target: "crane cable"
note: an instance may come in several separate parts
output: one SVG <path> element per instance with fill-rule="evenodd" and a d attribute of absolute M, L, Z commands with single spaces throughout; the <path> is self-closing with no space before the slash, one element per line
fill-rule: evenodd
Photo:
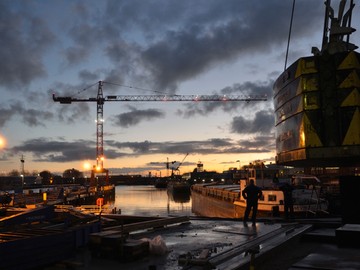
<path fill-rule="evenodd" d="M 132 89 L 135 89 L 143 91 L 147 91 L 157 93 L 163 94 L 167 95 L 169 93 L 159 91 L 157 90 L 148 89 L 134 86 L 125 85 L 117 83 L 107 82 L 108 81 L 104 81 L 102 82 L 111 85 L 117 86 L 124 87 Z M 74 96 L 81 94 L 81 93 L 86 91 L 90 88 L 96 86 L 94 85 L 98 85 L 98 82 L 95 83 L 78 91 Z"/>
<path fill-rule="evenodd" d="M 288 55 L 290 42 L 292 27 L 293 19 L 294 15 L 295 1 L 297 0 L 293 0 L 292 10 L 290 24 L 288 38 L 286 54 L 285 61 L 284 71 L 286 70 Z"/>
<path fill-rule="evenodd" d="M 83 89 L 78 91 L 76 94 L 77 95 L 78 95 L 92 87 L 98 84 L 99 83 L 95 83 Z"/>
<path fill-rule="evenodd" d="M 126 87 L 126 88 L 135 89 L 143 91 L 147 91 L 163 94 L 167 94 L 169 93 L 159 91 L 157 90 L 143 88 L 134 86 L 124 85 L 122 84 L 109 82 L 103 81 L 103 83 L 104 83 L 117 86 Z"/>

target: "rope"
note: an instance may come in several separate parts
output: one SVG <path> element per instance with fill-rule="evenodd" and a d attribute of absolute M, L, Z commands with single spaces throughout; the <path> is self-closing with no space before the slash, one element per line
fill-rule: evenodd
<path fill-rule="evenodd" d="M 292 11 L 290 23 L 288 38 L 286 54 L 285 61 L 284 71 L 286 70 L 288 55 L 290 42 L 292 27 L 293 19 L 294 15 L 295 1 L 297 0 L 293 0 Z"/>

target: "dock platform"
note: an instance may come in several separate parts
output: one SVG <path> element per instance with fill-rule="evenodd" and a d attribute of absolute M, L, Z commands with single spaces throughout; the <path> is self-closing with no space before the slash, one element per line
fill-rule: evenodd
<path fill-rule="evenodd" d="M 83 250 L 75 259 L 83 265 L 74 269 L 96 270 L 101 269 L 136 269 L 143 270 L 154 269 L 158 270 L 203 269 L 250 269 L 250 264 L 257 270 L 271 269 L 284 270 L 307 269 L 346 269 L 360 269 L 359 249 L 338 244 L 339 239 L 336 233 L 337 228 L 341 226 L 339 219 L 324 221 L 320 221 L 321 225 L 306 221 L 296 222 L 279 222 L 279 220 L 261 220 L 253 227 L 250 223 L 247 227 L 239 220 L 191 218 L 188 222 L 182 222 L 152 229 L 131 230 L 127 229 L 129 243 L 125 248 L 131 248 L 132 252 L 144 252 L 144 245 L 140 245 L 138 241 L 150 241 L 160 237 L 166 247 L 166 252 L 162 254 L 153 254 L 149 252 L 125 261 L 110 256 L 106 258 L 93 256 L 89 250 Z M 107 241 L 112 241 L 116 238 L 107 236 Z M 62 268 L 48 268 L 45 270 L 57 270 Z M 137 244 L 139 249 L 134 249 Z"/>

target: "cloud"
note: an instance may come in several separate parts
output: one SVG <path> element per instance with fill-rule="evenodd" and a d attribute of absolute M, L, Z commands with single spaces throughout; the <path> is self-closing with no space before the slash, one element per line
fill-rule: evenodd
<path fill-rule="evenodd" d="M 260 52 L 269 54 L 273 48 L 281 43 L 285 44 L 288 28 L 283 26 L 289 24 L 289 18 L 290 8 L 289 4 L 282 1 L 251 1 L 251 5 L 245 1 L 242 3 L 229 1 L 233 9 L 223 13 L 224 17 L 210 22 L 206 20 L 201 21 L 192 18 L 183 25 L 165 32 L 162 38 L 157 39 L 142 52 L 141 59 L 154 78 L 159 89 L 167 89 L 174 90 L 180 82 L 190 79 L 207 70 L 226 61 L 232 61 L 242 55 L 247 55 Z M 207 12 L 211 12 L 213 7 L 217 5 L 212 2 L 212 6 L 205 4 L 201 12 L 197 10 L 193 11 L 187 10 L 191 15 L 201 14 L 204 19 L 208 16 Z M 311 14 L 320 9 L 306 7 L 308 15 L 306 25 L 311 25 Z M 310 27 L 306 29 L 297 24 L 301 32 L 309 31 Z M 300 4 L 297 10 L 301 13 L 305 6 Z M 272 29 L 267 32 L 263 29 Z M 240 5 L 245 7 L 239 9 Z"/>
<path fill-rule="evenodd" d="M 153 109 L 139 110 L 134 107 L 130 106 L 127 107 L 129 107 L 131 111 L 113 116 L 111 118 L 113 125 L 128 128 L 128 127 L 136 125 L 143 121 L 149 121 L 154 119 L 163 118 L 165 117 L 165 113 L 159 110 L 155 109 Z"/>
<path fill-rule="evenodd" d="M 45 77 L 47 74 L 43 61 L 44 54 L 55 41 L 55 37 L 47 26 L 45 21 L 38 17 L 31 16 L 27 13 L 21 13 L 12 11 L 7 4 L 1 3 L 0 4 L 0 31 L 1 35 L 0 48 L 0 85 L 4 86 L 9 90 L 18 90 L 27 85 L 36 79 Z"/>
<path fill-rule="evenodd" d="M 13 111 L 9 108 L 0 108 L 0 126 L 1 128 L 4 127 L 7 122 L 10 121 L 13 115 Z"/>
<path fill-rule="evenodd" d="M 114 63 L 114 67 L 107 69 L 120 69 L 122 74 L 136 78 L 141 78 L 147 82 L 146 78 L 151 77 L 155 86 L 160 90 L 168 89 L 173 92 L 180 83 L 196 76 L 218 64 L 235 60 L 241 56 L 259 52 L 266 53 L 279 44 L 285 44 L 289 21 L 291 4 L 281 0 L 263 1 L 246 1 L 230 0 L 223 3 L 214 0 L 184 1 L 166 1 L 162 0 L 147 2 L 137 1 L 109 1 L 101 8 L 92 9 L 83 3 L 70 4 L 65 11 L 69 16 L 50 18 L 40 17 L 29 13 L 37 5 L 33 2 L 29 2 L 22 8 L 6 3 L 1 3 L 0 30 L 2 36 L 0 58 L 0 84 L 12 88 L 16 86 L 24 86 L 47 75 L 48 71 L 45 67 L 45 55 L 53 45 L 62 46 L 63 59 L 71 66 L 90 61 L 94 56 L 105 55 Z M 323 12 L 323 6 L 313 1 L 297 2 L 294 26 L 297 39 L 312 33 Z M 58 4 L 58 9 L 64 9 L 64 4 Z M 61 27 L 62 34 L 56 32 L 58 27 Z M 308 16 L 299 16 L 305 12 Z M 55 21 L 60 18 L 64 21 Z"/>
<path fill-rule="evenodd" d="M 204 155 L 211 154 L 246 153 L 255 153 L 263 151 L 269 152 L 273 149 L 268 149 L 269 142 L 265 140 L 262 141 L 262 145 L 259 140 L 255 148 L 253 144 L 249 149 L 243 146 L 234 140 L 226 138 L 215 138 L 202 141 L 186 141 L 174 142 L 170 141 L 162 142 L 152 142 L 148 141 L 138 142 L 120 142 L 108 140 L 106 141 L 106 145 L 117 151 L 121 151 L 131 156 L 159 154 L 184 154 L 188 153 L 193 154 L 195 153 Z"/>
<path fill-rule="evenodd" d="M 71 142 L 67 142 L 65 139 L 51 140 L 52 139 L 42 137 L 42 138 L 31 139 L 26 141 L 19 145 L 8 150 L 14 154 L 27 152 L 32 153 L 35 162 L 65 162 L 83 160 L 94 159 L 95 155 L 95 147 L 89 147 L 89 145 L 94 145 L 93 141 L 80 140 Z"/>
<path fill-rule="evenodd" d="M 106 140 L 104 146 L 106 148 L 105 155 L 107 160 L 115 159 L 123 157 L 133 157 L 156 154 L 179 154 L 183 155 L 188 154 L 200 154 L 204 155 L 211 154 L 220 154 L 227 155 L 233 153 L 258 153 L 271 152 L 274 146 L 274 138 L 271 136 L 259 136 L 250 140 L 236 141 L 226 138 L 215 138 L 203 141 L 155 142 L 146 141 L 140 142 L 119 142 Z M 33 162 L 60 163 L 72 162 L 84 160 L 94 160 L 96 149 L 93 141 L 83 140 L 79 140 L 69 141 L 64 138 L 51 139 L 43 137 L 33 139 L 29 139 L 18 145 L 4 150 L 0 159 L 5 162 L 20 154 L 31 155 Z M 110 168 L 112 172 L 124 173 L 126 172 L 133 173 L 164 169 L 166 165 L 165 162 L 151 162 L 143 166 L 135 167 Z M 195 163 L 185 161 L 181 166 L 196 165 Z M 181 163 L 179 159 L 171 166 L 177 166 Z"/>
<path fill-rule="evenodd" d="M 264 106 L 264 101 L 252 101 L 248 102 L 240 101 L 212 102 L 189 102 L 184 105 L 185 109 L 179 109 L 177 112 L 187 118 L 199 115 L 205 116 L 219 109 L 225 112 L 233 112 L 239 108 L 247 109 L 251 106 L 251 110 L 256 110 L 260 107 L 267 107 L 272 106 L 272 90 L 273 80 L 270 80 L 266 82 L 251 82 L 237 83 L 232 86 L 226 87 L 213 94 L 229 96 L 231 95 L 237 97 L 244 98 L 253 97 L 251 98 L 266 97 L 267 99 Z"/>
<path fill-rule="evenodd" d="M 248 119 L 242 116 L 238 116 L 233 118 L 231 125 L 231 131 L 235 133 L 242 134 L 253 134 L 251 133 L 269 134 L 274 128 L 274 112 L 271 110 L 264 110 L 256 112 L 254 119 Z"/>
<path fill-rule="evenodd" d="M 15 117 L 19 117 L 26 125 L 30 127 L 45 126 L 45 122 L 50 120 L 54 118 L 53 113 L 49 111 L 36 109 L 29 109 L 25 108 L 21 102 L 12 102 L 8 108 L 0 108 L 0 127 L 4 127 L 8 121 L 11 121 Z"/>
<path fill-rule="evenodd" d="M 75 21 L 67 32 L 73 43 L 64 50 L 68 64 L 77 64 L 90 58 L 93 53 L 103 53 L 115 65 L 106 72 L 113 73 L 116 69 L 121 80 L 125 79 L 135 81 L 139 84 L 148 85 L 151 81 L 152 87 L 161 91 L 175 92 L 179 84 L 223 63 L 237 60 L 241 55 L 262 54 L 270 53 L 273 48 L 278 49 L 279 44 L 283 44 L 285 49 L 288 27 L 283 26 L 289 24 L 290 18 L 291 4 L 280 0 L 264 1 L 246 1 L 230 0 L 223 4 L 213 0 L 185 1 L 165 1 L 161 0 L 148 2 L 135 0 L 130 2 L 122 1 L 108 1 L 104 13 L 99 12 L 90 16 L 85 6 L 77 6 L 76 10 L 81 16 L 82 22 Z M 306 12 L 308 16 L 296 16 L 296 37 L 300 38 L 311 33 L 316 25 L 313 21 L 317 21 L 324 7 L 308 0 L 306 4 L 301 2 L 297 4 L 297 15 Z"/>

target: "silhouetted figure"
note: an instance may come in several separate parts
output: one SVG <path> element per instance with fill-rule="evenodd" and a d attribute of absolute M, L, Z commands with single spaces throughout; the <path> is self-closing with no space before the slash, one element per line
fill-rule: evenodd
<path fill-rule="evenodd" d="M 256 217 L 258 206 L 258 199 L 262 197 L 262 190 L 258 187 L 255 185 L 254 180 L 251 179 L 248 186 L 247 185 L 243 191 L 242 190 L 242 195 L 246 201 L 246 207 L 243 221 L 245 226 L 247 223 L 248 219 L 251 209 L 252 211 L 252 216 L 251 221 L 252 219 L 252 224 L 255 225 L 256 221 Z"/>
<path fill-rule="evenodd" d="M 0 196 L 0 203 L 2 206 L 6 206 L 10 204 L 12 200 L 11 196 L 7 193 L 4 193 L 6 194 Z"/>
<path fill-rule="evenodd" d="M 293 199 L 292 194 L 293 188 L 289 183 L 285 183 L 281 188 L 282 192 L 283 190 L 284 198 L 284 207 L 285 217 L 286 219 L 291 218 L 293 218 L 294 211 L 293 208 Z"/>

